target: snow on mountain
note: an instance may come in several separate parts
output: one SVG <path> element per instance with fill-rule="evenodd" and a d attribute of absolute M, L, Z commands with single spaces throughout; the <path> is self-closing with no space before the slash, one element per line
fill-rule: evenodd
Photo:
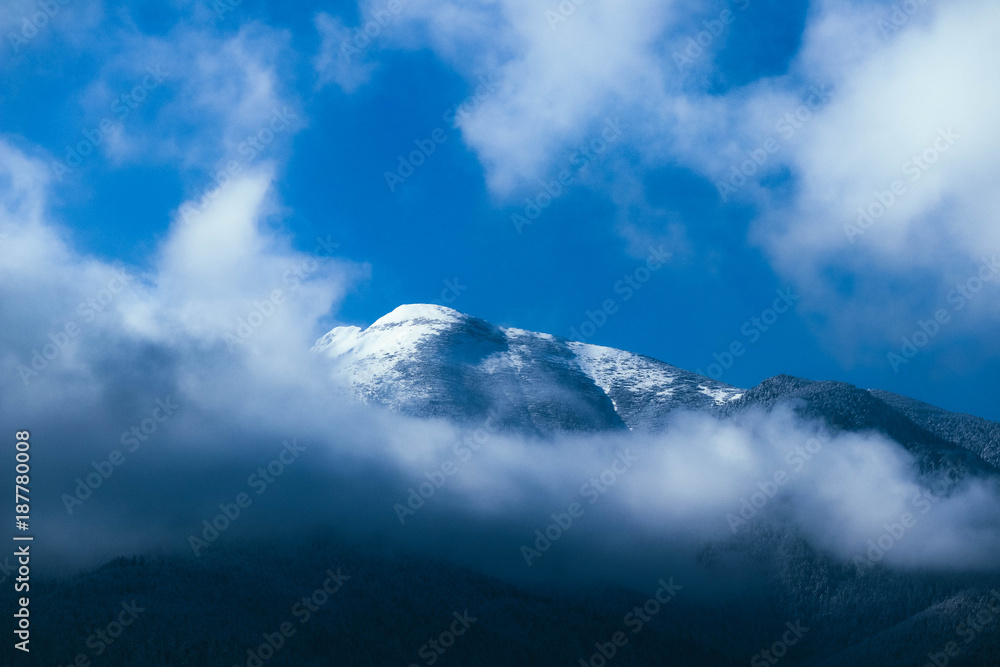
<path fill-rule="evenodd" d="M 403 305 L 379 319 L 365 330 L 355 326 L 336 327 L 316 342 L 313 350 L 334 360 L 337 374 L 346 374 L 357 393 L 358 398 L 363 401 L 376 400 L 384 393 L 379 389 L 385 385 L 398 384 L 412 394 L 413 399 L 429 396 L 426 388 L 407 371 L 408 363 L 417 355 L 422 343 L 427 337 L 440 335 L 447 326 L 461 322 L 462 314 L 450 309 L 426 304 Z"/>
<path fill-rule="evenodd" d="M 402 305 L 367 328 L 337 327 L 318 340 L 313 350 L 330 363 L 332 377 L 357 399 L 419 417 L 443 417 L 458 422 L 480 424 L 491 418 L 505 429 L 542 436 L 561 431 L 662 430 L 677 410 L 691 410 L 731 419 L 753 411 L 769 411 L 780 405 L 792 405 L 801 417 L 823 421 L 831 428 L 860 432 L 877 431 L 891 438 L 914 454 L 923 474 L 948 473 L 956 480 L 968 473 L 996 474 L 996 445 L 1000 424 L 952 413 L 885 392 L 865 391 L 844 383 L 777 376 L 745 391 L 641 355 L 515 328 L 505 328 L 439 305 Z"/>
<path fill-rule="evenodd" d="M 650 358 L 616 349 L 576 342 L 548 334 L 497 326 L 446 307 L 423 304 L 400 306 L 363 330 L 358 327 L 337 327 L 318 340 L 313 350 L 330 361 L 335 378 L 346 382 L 358 400 L 385 405 L 394 410 L 420 416 L 442 416 L 463 421 L 484 421 L 493 409 L 501 424 L 542 434 L 560 430 L 591 430 L 662 427 L 669 412 L 681 408 L 711 410 L 741 396 L 743 391 Z"/>
<path fill-rule="evenodd" d="M 612 348 L 570 341 L 566 344 L 575 353 L 579 367 L 612 401 L 617 412 L 630 427 L 660 428 L 669 413 L 677 408 L 708 409 L 722 405 L 741 396 L 742 390 L 678 368 L 651 358 Z"/>

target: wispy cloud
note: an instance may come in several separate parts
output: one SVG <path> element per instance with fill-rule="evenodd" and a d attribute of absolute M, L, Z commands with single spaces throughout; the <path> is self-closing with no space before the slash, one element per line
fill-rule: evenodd
<path fill-rule="evenodd" d="M 180 23 L 165 35 L 131 34 L 104 62 L 98 76 L 81 94 L 89 123 L 108 116 L 115 127 L 99 150 L 115 164 L 168 163 L 189 170 L 207 171 L 225 166 L 226 161 L 247 155 L 249 141 L 261 143 L 260 133 L 275 112 L 299 107 L 289 67 L 292 56 L 289 33 L 257 23 L 244 23 L 234 32 Z M 135 87 L 148 80 L 153 71 L 158 90 L 139 91 L 139 100 L 133 100 Z M 285 132 L 278 145 L 284 146 L 291 132 Z M 304 124 L 298 115 L 293 130 Z M 275 157 L 281 152 L 273 145 L 270 150 Z"/>

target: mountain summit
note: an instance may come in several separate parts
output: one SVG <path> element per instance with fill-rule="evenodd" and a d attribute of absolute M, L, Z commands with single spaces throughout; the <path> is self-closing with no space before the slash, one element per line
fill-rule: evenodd
<path fill-rule="evenodd" d="M 318 340 L 313 350 L 331 361 L 336 376 L 347 381 L 358 399 L 417 416 L 440 416 L 463 422 L 483 422 L 491 412 L 503 426 L 540 435 L 560 431 L 661 428 L 672 411 L 681 408 L 715 411 L 742 394 L 742 390 L 641 355 L 515 328 L 499 327 L 484 320 L 438 305 L 413 304 L 400 306 L 368 327 L 337 327 Z"/>

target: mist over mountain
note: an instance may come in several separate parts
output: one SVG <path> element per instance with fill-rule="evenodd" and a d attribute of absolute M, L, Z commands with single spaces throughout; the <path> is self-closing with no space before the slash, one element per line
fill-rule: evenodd
<path fill-rule="evenodd" d="M 178 409 L 153 449 L 114 476 L 68 518 L 43 510 L 63 534 L 48 540 L 100 561 L 115 553 L 124 557 L 95 568 L 48 567 L 40 609 L 46 656 L 57 662 L 90 651 L 84 640 L 124 601 L 143 610 L 134 628 L 102 656 L 107 665 L 256 664 L 267 635 L 289 619 L 297 632 L 265 664 L 304 665 L 423 663 L 422 646 L 454 612 L 475 617 L 465 644 L 440 658 L 440 664 L 512 665 L 593 661 L 620 630 L 629 641 L 614 649 L 626 665 L 690 665 L 770 664 L 763 651 L 785 652 L 784 664 L 923 664 L 952 641 L 961 649 L 948 664 L 981 665 L 1000 650 L 1000 633 L 989 632 L 1000 576 L 995 556 L 1000 546 L 1000 472 L 979 454 L 994 455 L 996 424 L 851 385 L 777 376 L 749 389 L 734 388 L 640 355 L 492 324 L 436 305 L 402 306 L 366 328 L 337 326 L 308 350 L 286 351 L 302 371 L 279 395 L 262 384 L 256 358 L 219 357 L 209 365 L 246 363 L 247 391 L 236 403 L 216 402 L 211 411 Z M 266 399 L 294 419 L 302 463 L 289 463 L 267 484 L 266 467 L 283 449 L 275 438 L 292 423 L 246 410 Z M 350 577 L 300 628 L 299 601 L 321 586 L 331 571 Z M 387 641 L 379 625 L 402 614 L 409 619 L 402 642 Z M 174 358 L 155 371 L 167 384 L 186 364 Z M 101 546 L 84 537 L 92 525 L 105 525 Z M 196 384 L 180 392 L 179 405 L 195 405 Z M 205 605 L 191 616 L 183 602 L 201 594 Z M 650 613 L 665 584 L 677 593 Z M 249 493 L 253 504 L 234 512 L 240 491 Z M 82 447 L 94 429 L 77 427 Z M 67 482 L 82 465 L 67 463 Z M 184 477 L 184 487 L 159 481 Z"/>

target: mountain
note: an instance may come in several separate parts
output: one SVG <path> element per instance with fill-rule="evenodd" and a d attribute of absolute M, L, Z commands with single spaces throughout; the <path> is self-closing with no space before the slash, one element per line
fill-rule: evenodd
<path fill-rule="evenodd" d="M 584 664 L 620 630 L 630 639 L 613 660 L 588 664 L 703 667 L 775 664 L 757 656 L 782 636 L 791 621 L 808 628 L 804 641 L 792 645 L 781 665 L 885 667 L 891 665 L 995 666 L 1000 647 L 995 611 L 1000 595 L 1000 578 L 996 575 L 875 570 L 862 577 L 795 538 L 758 528 L 708 550 L 702 559 L 703 567 L 718 577 L 743 583 L 727 598 L 700 597 L 686 587 L 634 635 L 635 624 L 623 624 L 653 593 L 620 587 L 540 589 L 506 581 L 448 562 L 378 544 L 357 544 L 330 530 L 307 536 L 221 541 L 200 557 L 186 554 L 121 557 L 91 570 L 40 580 L 33 614 L 32 659 L 15 658 L 10 643 L 0 665 L 68 665 L 74 656 L 95 657 L 71 662 L 106 667 L 236 665 L 288 667 L 411 665 L 510 667 Z M 464 611 L 476 620 L 440 660 L 425 648 Z M 331 573 L 347 576 L 340 590 L 316 602 L 307 616 L 303 604 Z M 124 606 L 139 613 L 138 619 L 117 635 L 112 633 Z M 949 641 L 961 648 L 957 658 L 941 652 Z M 283 623 L 292 628 L 287 638 L 277 634 Z"/>
<path fill-rule="evenodd" d="M 334 376 L 346 382 L 360 401 L 385 405 L 393 410 L 420 417 L 444 417 L 463 422 L 482 423 L 493 412 L 502 427 L 534 434 L 585 430 L 650 429 L 663 427 L 670 412 L 682 408 L 714 412 L 743 393 L 739 389 L 644 356 L 610 348 L 575 342 L 548 334 L 496 326 L 484 320 L 436 305 L 403 305 L 362 330 L 358 327 L 337 327 L 318 340 L 313 350 L 330 361 Z"/>
<path fill-rule="evenodd" d="M 681 559 L 649 536 L 609 530 L 606 539 L 624 544 L 631 559 L 650 556 L 664 578 L 684 584 L 678 596 L 662 606 L 650 580 L 642 591 L 618 584 L 619 570 L 606 577 L 563 578 L 573 542 L 588 542 L 576 529 L 540 567 L 551 567 L 552 580 L 523 577 L 517 546 L 525 538 L 509 516 L 470 525 L 462 515 L 424 513 L 422 528 L 397 525 L 391 506 L 398 490 L 380 490 L 377 478 L 362 477 L 358 488 L 320 472 L 324 483 L 304 496 L 291 494 L 289 507 L 271 506 L 279 516 L 333 506 L 350 529 L 323 526 L 262 536 L 252 523 L 269 504 L 282 501 L 278 490 L 250 509 L 239 525 L 202 554 L 164 552 L 119 558 L 88 571 L 40 577 L 32 605 L 33 664 L 78 664 L 172 666 L 228 665 L 318 667 L 328 665 L 631 665 L 635 667 L 745 665 L 873 666 L 894 665 L 996 665 L 1000 649 L 1000 575 L 993 569 L 892 567 L 879 563 L 865 569 L 809 542 L 798 527 L 757 520 L 719 539 L 700 539 Z M 507 429 L 534 434 L 576 431 L 664 429 L 682 409 L 735 421 L 787 405 L 805 418 L 823 420 L 831 430 L 881 432 L 913 452 L 925 474 L 995 474 L 1000 424 L 947 411 L 889 392 L 780 375 L 744 391 L 640 355 L 493 324 L 440 306 L 402 306 L 366 328 L 338 327 L 316 342 L 315 353 L 356 398 L 409 414 L 473 423 L 494 415 Z M 386 516 L 392 529 L 383 534 L 354 529 L 369 513 Z M 123 607 L 141 613 L 135 623 L 112 634 Z M 335 573 L 345 581 L 329 596 L 321 589 Z M 458 636 L 456 621 L 471 617 L 469 631 Z M 10 644 L 3 664 L 17 664 Z M 981 527 L 988 533 L 994 520 L 986 514 Z M 428 554 L 426 543 L 448 545 Z M 609 567 L 598 557 L 593 572 Z"/>
<path fill-rule="evenodd" d="M 847 383 L 830 381 L 812 381 L 785 375 L 768 378 L 726 406 L 726 413 L 732 416 L 751 409 L 770 410 L 781 404 L 792 405 L 803 418 L 823 420 L 831 429 L 858 432 L 877 431 L 894 440 L 915 455 L 924 474 L 950 473 L 953 478 L 963 477 L 967 473 L 988 474 L 998 470 L 981 456 L 980 452 L 989 451 L 977 431 L 974 438 L 965 437 L 966 432 L 958 428 L 947 428 L 944 416 L 974 418 L 950 413 L 906 398 L 875 390 L 863 390 Z M 937 420 L 922 416 L 909 406 L 913 403 L 933 410 Z M 986 420 L 977 420 L 986 425 L 1000 426 Z M 979 428 L 990 434 L 988 427 L 977 423 Z"/>
<path fill-rule="evenodd" d="M 821 420 L 834 430 L 877 431 L 897 441 L 916 456 L 923 473 L 943 473 L 955 479 L 969 473 L 992 474 L 1000 467 L 1000 424 L 967 415 L 959 415 L 888 392 L 861 389 L 842 382 L 815 381 L 783 375 L 770 378 L 751 389 L 740 389 L 639 354 L 520 329 L 496 326 L 484 320 L 439 305 L 413 304 L 400 306 L 365 329 L 353 326 L 335 328 L 316 342 L 313 350 L 330 364 L 332 375 L 359 400 L 418 417 L 444 417 L 460 423 L 480 424 L 491 416 L 504 428 L 532 435 L 546 435 L 561 431 L 662 430 L 676 411 L 691 410 L 731 419 L 752 411 L 769 411 L 780 405 L 791 405 L 802 417 Z"/>
<path fill-rule="evenodd" d="M 647 595 L 619 588 L 593 599 L 568 592 L 532 591 L 456 565 L 405 551 L 347 543 L 336 533 L 326 532 L 290 540 L 260 539 L 221 544 L 198 559 L 190 554 L 120 558 L 72 577 L 44 579 L 33 626 L 31 661 L 15 655 L 10 643 L 0 665 L 89 665 L 105 667 L 192 667 L 242 665 L 253 667 L 368 667 L 390 665 L 521 667 L 528 665 L 570 665 L 593 652 L 594 639 L 621 622 L 622 613 Z M 629 665 L 656 665 L 667 648 L 673 665 L 722 665 L 726 657 L 706 644 L 697 642 L 677 624 L 659 623 L 643 628 L 643 642 L 632 642 Z M 116 619 L 124 603 L 140 613 L 135 623 L 101 643 L 95 635 Z M 342 588 L 314 603 L 302 596 L 314 595 L 330 571 L 344 578 Z M 469 625 L 445 651 L 433 652 L 430 647 L 448 628 L 463 630 L 452 622 L 461 617 Z M 292 629 L 283 636 L 277 632 L 283 625 Z M 81 654 L 94 660 L 71 660 Z"/>
<path fill-rule="evenodd" d="M 967 414 L 953 413 L 917 400 L 880 390 L 871 390 L 872 394 L 901 413 L 926 430 L 947 440 L 959 443 L 995 467 L 1000 468 L 1000 423 L 994 422 Z"/>

